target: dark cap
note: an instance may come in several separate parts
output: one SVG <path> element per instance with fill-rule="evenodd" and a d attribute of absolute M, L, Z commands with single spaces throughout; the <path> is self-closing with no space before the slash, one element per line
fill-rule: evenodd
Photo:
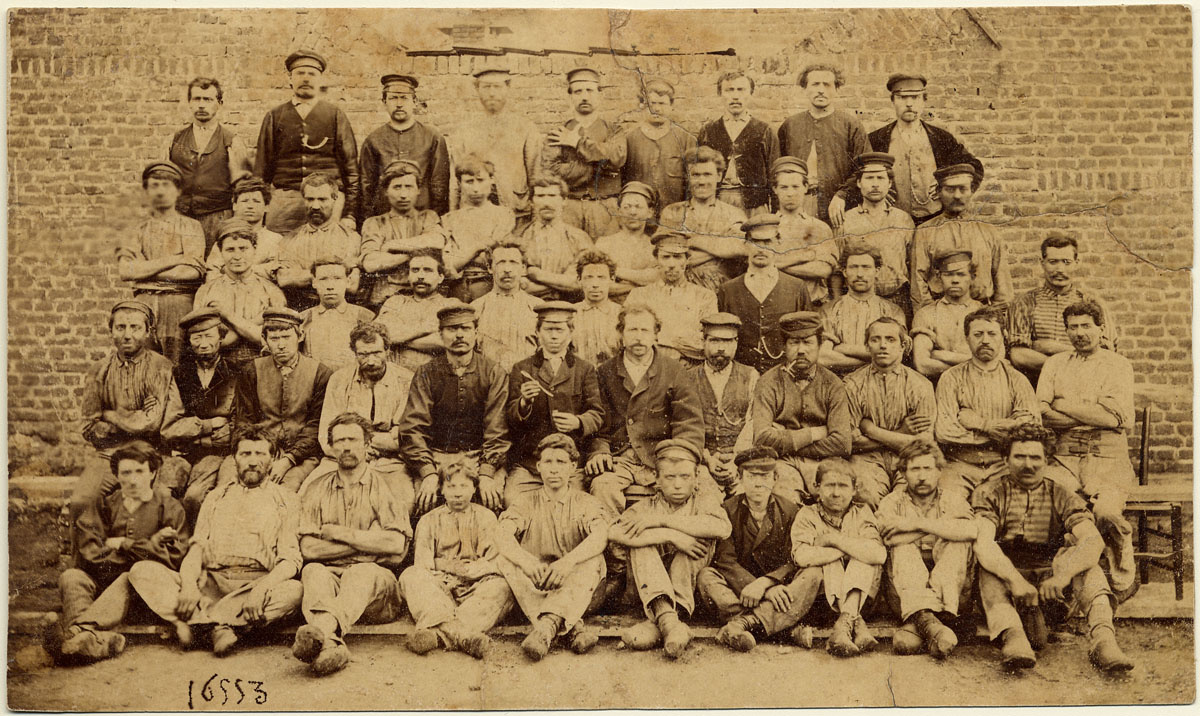
<path fill-rule="evenodd" d="M 381 84 L 385 90 L 391 85 L 407 85 L 409 90 L 415 90 L 419 84 L 418 80 L 414 77 L 409 75 L 395 74 L 388 74 L 381 77 Z"/>
<path fill-rule="evenodd" d="M 948 178 L 960 175 L 968 175 L 972 177 L 974 181 L 981 181 L 982 177 L 978 171 L 973 165 L 964 163 L 940 167 L 934 171 L 934 175 L 935 179 L 939 184 Z"/>
<path fill-rule="evenodd" d="M 285 306 L 278 307 L 269 307 L 265 309 L 262 314 L 263 324 L 264 329 L 268 327 L 281 327 L 294 326 L 298 327 L 302 324 L 304 319 L 301 314 Z"/>
<path fill-rule="evenodd" d="M 941 249 L 934 253 L 933 262 L 935 267 L 940 270 L 951 264 L 963 261 L 971 262 L 973 258 L 973 254 L 971 250 L 966 248 L 959 248 L 948 246 Z"/>
<path fill-rule="evenodd" d="M 704 329 L 720 327 L 739 328 L 742 324 L 741 318 L 731 313 L 725 312 L 717 312 L 706 315 L 699 320 Z"/>
<path fill-rule="evenodd" d="M 667 439 L 659 442 L 655 447 L 655 460 L 670 459 L 683 459 L 698 463 L 701 459 L 700 451 L 695 445 L 688 441 L 677 439 Z"/>
<path fill-rule="evenodd" d="M 228 218 L 220 222 L 217 231 L 217 239 L 218 241 L 226 236 L 236 233 L 247 233 L 252 236 L 256 236 L 256 230 L 247 222 L 241 219 L 235 218 Z"/>
<path fill-rule="evenodd" d="M 289 55 L 285 61 L 285 67 L 290 73 L 295 67 L 302 66 L 308 66 L 313 67 L 322 72 L 326 71 L 327 64 L 325 58 L 313 51 L 309 50 L 297 50 Z"/>
<path fill-rule="evenodd" d="M 152 172 L 164 172 L 172 175 L 177 183 L 182 182 L 182 174 L 180 168 L 173 163 L 164 161 L 149 163 L 142 172 L 142 180 L 144 184 Z"/>
<path fill-rule="evenodd" d="M 155 321 L 155 315 L 153 310 L 150 306 L 143 302 L 135 300 L 128 300 L 119 302 L 113 306 L 110 312 L 110 317 L 115 314 L 118 310 L 133 310 L 141 313 L 146 316 L 148 325 L 153 326 Z"/>
<path fill-rule="evenodd" d="M 400 159 L 389 162 L 384 168 L 381 177 L 393 178 L 401 174 L 403 170 L 407 167 L 410 171 L 404 171 L 405 174 L 412 173 L 420 176 L 421 172 L 420 167 L 417 163 L 407 159 Z"/>
<path fill-rule="evenodd" d="M 508 76 L 512 74 L 510 70 L 501 68 L 485 68 L 473 73 L 473 77 L 477 79 L 488 74 L 502 74 Z"/>
<path fill-rule="evenodd" d="M 821 329 L 821 319 L 819 313 L 807 311 L 787 313 L 780 318 L 779 324 L 782 331 L 787 337 L 805 338 L 817 334 Z"/>
<path fill-rule="evenodd" d="M 650 206 L 653 207 L 657 205 L 657 193 L 654 188 L 647 184 L 637 181 L 629 181 L 620 189 L 620 195 L 622 196 L 628 193 L 637 194 L 646 198 Z"/>
<path fill-rule="evenodd" d="M 439 323 L 439 327 L 445 327 L 477 322 L 477 314 L 475 309 L 469 305 L 458 300 L 452 300 L 438 310 L 436 314 Z"/>
<path fill-rule="evenodd" d="M 737 468 L 757 471 L 774 470 L 778 459 L 778 452 L 770 446 L 760 445 L 742 451 L 735 456 L 734 463 Z"/>
<path fill-rule="evenodd" d="M 809 172 L 805 161 L 793 156 L 781 156 L 772 163 L 771 169 L 771 173 L 774 174 L 784 171 L 803 173 L 807 176 Z"/>
<path fill-rule="evenodd" d="M 741 228 L 747 238 L 754 239 L 769 239 L 777 237 L 779 233 L 780 217 L 774 214 L 767 214 L 765 213 L 752 216 L 746 221 L 742 223 Z M 768 236 L 765 229 L 770 229 L 771 233 Z"/>
<path fill-rule="evenodd" d="M 579 309 L 575 305 L 564 301 L 545 301 L 535 306 L 531 309 L 542 319 L 548 321 L 564 322 L 573 317 Z"/>
<path fill-rule="evenodd" d="M 686 252 L 688 248 L 688 240 L 686 235 L 680 232 L 669 229 L 659 228 L 651 238 L 651 242 L 654 246 L 656 250 L 659 249 L 678 252 Z"/>
<path fill-rule="evenodd" d="M 886 84 L 888 91 L 893 93 L 900 92 L 917 92 L 925 90 L 927 85 L 927 81 L 925 77 L 920 75 L 903 73 L 897 73 L 889 77 Z"/>
<path fill-rule="evenodd" d="M 882 152 L 867 152 L 857 156 L 855 160 L 857 166 L 864 170 L 869 166 L 874 165 L 882 165 L 885 169 L 890 168 L 894 165 L 895 159 L 892 155 Z"/>
<path fill-rule="evenodd" d="M 580 67 L 568 71 L 566 75 L 567 81 L 569 86 L 572 82 L 583 81 L 588 81 L 600 83 L 601 79 L 600 74 L 596 71 L 590 68 L 584 67 Z"/>
<path fill-rule="evenodd" d="M 202 331 L 217 326 L 221 325 L 222 321 L 219 311 L 215 308 L 211 307 L 204 307 L 191 311 L 179 320 L 179 326 L 186 336 L 194 331 Z"/>

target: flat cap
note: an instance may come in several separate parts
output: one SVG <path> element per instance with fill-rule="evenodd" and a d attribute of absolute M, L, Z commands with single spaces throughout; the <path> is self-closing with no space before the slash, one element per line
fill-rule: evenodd
<path fill-rule="evenodd" d="M 774 214 L 760 214 L 752 216 L 746 221 L 742 223 L 741 228 L 747 238 L 759 238 L 768 239 L 773 238 L 778 235 L 780 223 L 780 217 Z M 771 233 L 768 235 L 765 229 L 770 229 Z"/>
<path fill-rule="evenodd" d="M 315 68 L 322 72 L 326 70 L 327 64 L 325 58 L 319 54 L 311 50 L 305 50 L 301 49 L 292 53 L 285 59 L 285 67 L 290 73 L 295 67 L 306 66 Z"/>
<path fill-rule="evenodd" d="M 391 85 L 407 85 L 410 90 L 415 90 L 419 85 L 418 80 L 414 77 L 409 75 L 395 74 L 386 74 L 381 77 L 381 84 L 386 90 Z"/>
<path fill-rule="evenodd" d="M 973 165 L 965 163 L 960 163 L 937 168 L 934 172 L 935 180 L 940 183 L 946 179 L 954 176 L 963 175 L 969 175 L 977 181 L 982 181 L 982 176 L 978 170 Z"/>
<path fill-rule="evenodd" d="M 436 314 L 440 327 L 444 327 L 468 323 L 477 322 L 477 314 L 475 309 L 469 305 L 458 300 L 452 300 L 438 310 Z"/>
<path fill-rule="evenodd" d="M 473 73 L 473 78 L 479 78 L 489 74 L 502 74 L 506 76 L 511 76 L 511 70 L 500 68 L 485 68 Z"/>
<path fill-rule="evenodd" d="M 685 459 L 699 464 L 701 456 L 699 449 L 695 445 L 688 441 L 677 439 L 668 439 L 659 442 L 655 447 L 655 454 L 656 460 L 669 459 Z"/>
<path fill-rule="evenodd" d="M 600 74 L 596 71 L 587 67 L 580 67 L 568 71 L 566 75 L 567 81 L 569 86 L 572 82 L 587 81 L 600 83 L 601 79 Z"/>
<path fill-rule="evenodd" d="M 934 266 L 940 269 L 946 266 L 954 263 L 963 261 L 970 262 L 974 258 L 971 249 L 948 246 L 942 248 L 935 252 L 933 259 Z"/>
<path fill-rule="evenodd" d="M 247 222 L 241 219 L 235 218 L 229 218 L 220 222 L 217 231 L 217 240 L 234 233 L 246 233 L 252 236 L 256 236 L 256 230 Z"/>
<path fill-rule="evenodd" d="M 215 308 L 211 307 L 203 307 L 192 311 L 183 316 L 179 321 L 179 326 L 185 334 L 189 334 L 194 331 L 202 331 L 220 325 L 222 322 L 219 311 Z"/>
<path fill-rule="evenodd" d="M 919 91 L 923 91 L 927 85 L 927 81 L 925 77 L 917 74 L 897 73 L 889 77 L 886 84 L 888 91 L 894 93 L 898 92 Z"/>
<path fill-rule="evenodd" d="M 758 470 L 774 469 L 778 459 L 778 452 L 770 446 L 760 445 L 739 452 L 734 459 L 735 466 L 743 469 Z"/>
<path fill-rule="evenodd" d="M 887 168 L 891 168 L 895 162 L 894 156 L 883 152 L 867 152 L 857 156 L 855 159 L 856 164 L 861 168 L 865 168 L 872 165 L 881 165 Z"/>
<path fill-rule="evenodd" d="M 781 156 L 772 163 L 771 169 L 771 173 L 774 174 L 784 171 L 802 173 L 808 176 L 808 168 L 805 161 L 793 156 Z"/>
<path fill-rule="evenodd" d="M 381 177 L 392 177 L 404 174 L 413 173 L 419 176 L 421 173 L 419 164 L 407 159 L 399 159 L 389 162 L 384 168 Z"/>
<path fill-rule="evenodd" d="M 715 327 L 724 327 L 739 328 L 742 324 L 741 318 L 731 313 L 725 312 L 717 312 L 706 315 L 699 320 L 704 329 Z"/>
<path fill-rule="evenodd" d="M 805 338 L 817 334 L 821 328 L 821 319 L 819 313 L 808 311 L 800 311 L 786 314 L 780 318 L 779 324 L 782 331 L 787 337 Z"/>
<path fill-rule="evenodd" d="M 300 326 L 303 322 L 303 316 L 299 313 L 285 306 L 278 307 L 269 307 L 265 309 L 262 314 L 264 328 L 269 324 L 282 325 L 289 325 Z"/>
<path fill-rule="evenodd" d="M 540 317 L 545 320 L 556 321 L 564 321 L 574 316 L 578 310 L 576 305 L 563 301 L 545 301 L 535 306 L 531 309 Z"/>
<path fill-rule="evenodd" d="M 686 235 L 680 232 L 669 229 L 659 228 L 651 238 L 651 242 L 656 249 L 681 252 L 687 251 L 688 247 L 688 240 Z"/>
<path fill-rule="evenodd" d="M 647 184 L 637 181 L 629 181 L 620 189 L 620 195 L 624 195 L 628 193 L 641 195 L 647 199 L 647 201 L 652 207 L 657 205 L 657 193 L 654 188 Z"/>
<path fill-rule="evenodd" d="M 142 178 L 143 184 L 152 173 L 157 172 L 162 172 L 172 175 L 177 183 L 182 181 L 182 174 L 180 168 L 173 163 L 166 161 L 161 161 L 148 164 L 144 169 L 142 173 Z"/>
<path fill-rule="evenodd" d="M 128 300 L 116 303 L 112 308 L 110 312 L 110 316 L 115 314 L 118 310 L 133 310 L 141 313 L 147 317 L 148 325 L 153 325 L 155 321 L 155 315 L 153 310 L 150 306 L 143 302 L 135 300 Z"/>

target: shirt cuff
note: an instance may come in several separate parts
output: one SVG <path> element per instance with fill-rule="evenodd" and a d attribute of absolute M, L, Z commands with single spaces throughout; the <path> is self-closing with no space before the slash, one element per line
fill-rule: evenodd
<path fill-rule="evenodd" d="M 426 464 L 421 466 L 420 471 L 420 477 L 423 479 L 432 475 L 437 475 L 438 473 L 437 469 L 434 465 L 430 464 Z"/>

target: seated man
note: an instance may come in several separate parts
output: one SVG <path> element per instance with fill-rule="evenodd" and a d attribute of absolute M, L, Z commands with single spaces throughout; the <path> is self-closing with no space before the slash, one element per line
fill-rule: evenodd
<path fill-rule="evenodd" d="M 530 354 L 536 346 L 536 315 L 532 309 L 543 301 L 521 289 L 521 279 L 525 276 L 527 255 L 519 244 L 505 242 L 497 245 L 491 250 L 491 263 L 493 278 L 493 290 L 469 304 L 479 316 L 476 321 L 480 351 L 506 372 L 518 361 Z"/>
<path fill-rule="evenodd" d="M 684 234 L 660 229 L 652 238 L 659 277 L 656 282 L 630 290 L 626 304 L 640 303 L 651 306 L 664 316 L 670 316 L 672 320 L 663 325 L 658 337 L 659 348 L 663 354 L 689 365 L 696 365 L 703 361 L 703 341 L 700 318 L 717 311 L 716 293 L 702 285 L 693 284 L 685 278 L 685 270 L 689 254 L 689 239 Z"/>
<path fill-rule="evenodd" d="M 379 182 L 390 211 L 365 219 L 363 223 L 360 262 L 365 272 L 375 279 L 367 304 L 376 309 L 393 296 L 410 293 L 408 264 L 414 252 L 423 249 L 441 251 L 446 241 L 437 213 L 430 209 L 417 209 L 417 203 L 424 180 L 423 173 L 417 163 L 402 159 L 388 163 Z M 368 197 L 368 201 L 375 201 L 376 197 Z"/>
<path fill-rule="evenodd" d="M 446 275 L 441 254 L 437 249 L 415 249 L 408 261 L 408 275 L 412 295 L 397 294 L 388 299 L 380 310 L 376 320 L 387 329 L 391 348 L 391 360 L 413 373 L 445 350 L 438 331 L 437 311 L 454 301 L 438 293 Z"/>
<path fill-rule="evenodd" d="M 312 287 L 311 264 L 325 254 L 336 256 L 351 268 L 347 290 L 351 295 L 358 294 L 360 283 L 359 261 L 361 238 L 353 228 L 353 221 L 347 216 L 340 221 L 333 217 L 340 195 L 339 180 L 331 174 L 320 171 L 306 175 L 300 185 L 305 207 L 305 223 L 285 236 L 280 244 L 279 253 L 280 267 L 276 274 L 277 283 L 283 290 L 290 308 L 299 312 L 319 303 Z"/>
<path fill-rule="evenodd" d="M 95 497 L 74 522 L 73 527 L 77 534 L 74 567 L 63 572 L 59 579 L 63 608 L 61 619 L 62 631 L 54 629 L 47 651 L 66 661 L 93 661 L 119 655 L 125 647 L 125 636 L 112 631 L 125 617 L 135 590 L 131 584 L 130 569 L 140 563 L 155 562 L 166 571 L 178 569 L 187 539 L 184 511 L 178 501 L 151 487 L 162 460 L 151 446 L 140 440 L 115 450 L 110 460 L 113 473 L 117 476 L 119 489 L 109 494 Z"/>
<path fill-rule="evenodd" d="M 822 329 L 819 315 L 812 312 L 794 312 L 781 317 L 780 325 L 785 337 L 785 361 L 764 373 L 757 383 L 752 410 L 752 420 L 756 444 L 770 446 L 778 452 L 780 460 L 777 470 L 779 479 L 774 492 L 798 504 L 810 504 L 816 497 L 815 481 L 818 462 L 826 458 L 847 456 L 850 452 L 852 432 L 846 390 L 841 381 L 829 370 L 816 364 Z"/>
<path fill-rule="evenodd" d="M 579 461 L 579 455 L 573 441 L 567 436 L 553 432 L 539 441 L 537 469 L 541 479 L 541 489 L 516 496 L 503 513 L 495 530 L 496 546 L 500 554 L 499 566 L 519 606 L 533 626 L 521 647 L 529 659 L 536 661 L 544 657 L 559 636 L 568 636 L 570 647 L 577 654 L 585 653 L 598 642 L 598 634 L 584 625 L 582 617 L 604 583 L 605 569 L 604 551 L 607 544 L 610 517 L 597 499 L 571 486 L 569 479 Z"/>
<path fill-rule="evenodd" d="M 950 367 L 969 361 L 971 353 L 962 328 L 964 318 L 984 305 L 971 297 L 972 259 L 969 251 L 951 248 L 938 253 L 934 261 L 937 275 L 944 286 L 944 294 L 937 300 L 916 311 L 912 324 L 914 369 L 934 381 Z"/>
<path fill-rule="evenodd" d="M 635 585 L 648 620 L 623 630 L 621 637 L 626 646 L 640 650 L 652 649 L 662 642 L 667 657 L 676 659 L 683 655 L 691 639 L 691 631 L 679 617 L 689 617 L 694 613 L 696 583 L 701 572 L 712 561 L 716 542 L 728 538 L 732 528 L 726 512 L 714 496 L 698 494 L 696 481 L 700 452 L 691 441 L 672 439 L 659 442 L 655 448 L 657 477 L 654 496 L 639 502 L 626 511 L 609 529 L 608 540 L 628 549 L 628 572 Z"/>
<path fill-rule="evenodd" d="M 883 497 L 904 483 L 897 453 L 920 436 L 932 438 L 936 404 L 934 388 L 926 378 L 900 363 L 911 345 L 902 324 L 895 319 L 884 317 L 874 321 L 866 327 L 866 343 L 872 362 L 847 376 L 844 382 L 848 398 L 852 436 L 852 454 L 850 460 L 859 476 L 859 500 L 875 508 Z"/>
<path fill-rule="evenodd" d="M 791 528 L 792 558 L 800 572 L 794 591 L 796 604 L 793 609 L 802 616 L 808 612 L 823 584 L 827 603 L 839 615 L 826 645 L 831 654 L 841 657 L 855 656 L 877 644 L 861 614 L 864 604 L 876 594 L 887 552 L 881 540 L 874 514 L 870 507 L 852 501 L 857 489 L 853 469 L 844 459 L 834 458 L 821 461 L 816 471 L 817 503 L 800 508 Z M 793 629 L 792 637 L 803 646 L 811 646 L 806 629 Z"/>
<path fill-rule="evenodd" d="M 603 411 L 595 366 L 577 356 L 571 346 L 575 305 L 553 300 L 536 307 L 539 348 L 533 355 L 517 363 L 510 373 L 506 415 L 513 446 L 509 453 L 509 471 L 505 492 L 505 503 L 510 504 L 516 495 L 536 491 L 542 486 L 535 467 L 538 458 L 537 446 L 546 435 L 559 432 L 582 442 L 598 431 L 602 425 Z M 572 487 L 583 490 L 583 473 L 577 469 L 571 476 Z"/>
<path fill-rule="evenodd" d="M 317 433 L 327 383 L 332 371 L 317 361 L 299 353 L 299 344 L 303 336 L 301 315 L 284 307 L 268 309 L 263 315 L 263 337 L 270 354 L 259 358 L 244 366 L 238 377 L 234 416 L 234 440 L 252 425 L 262 427 L 279 446 L 281 453 L 270 466 L 268 479 L 295 492 L 319 463 L 320 449 Z M 233 481 L 231 461 L 226 460 L 218 476 L 218 484 L 228 484 Z"/>
<path fill-rule="evenodd" d="M 1129 456 L 1126 432 L 1134 423 L 1134 372 L 1129 360 L 1101 347 L 1105 331 L 1103 307 L 1090 300 L 1067 306 L 1062 313 L 1066 331 L 1075 350 L 1052 355 L 1043 365 L 1036 393 L 1043 421 L 1058 433 L 1056 449 L 1057 461 L 1081 485 L 1081 493 L 1090 504 L 1098 528 L 1104 538 L 1111 585 L 1118 598 L 1125 597 L 1134 584 L 1135 572 L 1131 525 L 1124 517 L 1127 496 L 1136 483 Z"/>
<path fill-rule="evenodd" d="M 318 304 L 302 312 L 303 322 L 301 327 L 305 336 L 303 354 L 320 362 L 332 371 L 354 364 L 354 354 L 349 345 L 349 335 L 359 324 L 370 322 L 376 317 L 369 309 L 346 302 L 346 295 L 349 270 L 340 258 L 327 256 L 316 259 L 311 266 L 313 289 L 317 292 Z"/>
<path fill-rule="evenodd" d="M 650 237 L 656 225 L 654 221 L 658 196 L 653 188 L 639 181 L 630 181 L 623 186 L 617 200 L 619 213 L 617 217 L 618 228 L 616 232 L 596 239 L 594 249 L 612 258 L 616 262 L 612 271 L 611 294 L 622 301 L 631 289 L 654 282 L 659 277 Z"/>
<path fill-rule="evenodd" d="M 526 260 L 528 289 L 529 294 L 547 300 L 572 299 L 578 295 L 578 288 L 572 275 L 576 257 L 580 252 L 593 248 L 592 239 L 587 233 L 563 220 L 563 211 L 567 190 L 567 184 L 559 177 L 543 175 L 532 181 L 532 197 L 533 221 L 519 236 L 523 256 Z"/>
<path fill-rule="evenodd" d="M 477 475 L 460 463 L 450 466 L 440 488 L 446 503 L 424 515 L 417 524 L 413 545 L 414 562 L 400 577 L 401 588 L 417 629 L 408 637 L 407 647 L 415 653 L 424 655 L 442 643 L 449 650 L 459 650 L 475 658 L 484 658 L 491 639 L 485 634 L 512 608 L 512 593 L 496 562 L 496 550 L 493 540 L 497 522 L 495 514 L 481 505 L 471 503 L 477 484 Z"/>
<path fill-rule="evenodd" d="M 185 647 L 192 643 L 192 626 L 211 626 L 212 651 L 219 657 L 228 654 L 238 641 L 238 632 L 267 626 L 293 615 L 301 605 L 301 583 L 295 578 L 302 564 L 298 539 L 298 509 L 294 493 L 267 480 L 269 467 L 279 450 L 266 433 L 254 427 L 240 435 L 233 457 L 237 481 L 214 490 L 203 502 L 189 550 L 178 573 L 152 561 L 139 563 L 130 573 L 130 580 L 154 612 L 173 625 L 178 641 Z"/>
<path fill-rule="evenodd" d="M 938 485 L 945 458 L 932 440 L 923 437 L 911 441 L 899 451 L 899 469 L 904 478 L 905 490 L 898 489 L 880 500 L 876 513 L 879 529 L 889 553 L 887 591 L 888 601 L 905 624 L 893 634 L 893 648 L 896 654 L 917 654 L 925 648 L 938 660 L 947 657 L 957 644 L 957 635 L 938 618 L 938 614 L 958 617 L 960 602 L 970 598 L 969 560 L 976 531 L 970 506 L 959 497 L 942 491 Z"/>
<path fill-rule="evenodd" d="M 448 279 L 448 295 L 468 303 L 491 291 L 492 283 L 487 253 L 491 247 L 507 239 L 514 232 L 516 217 L 511 207 L 512 199 L 499 205 L 489 202 L 489 195 L 497 189 L 496 170 L 492 162 L 472 153 L 455 161 L 454 171 L 459 189 L 458 207 L 442 216 L 441 221 L 446 236 L 443 255 L 450 275 Z M 528 218 L 528 207 L 522 215 Z"/>
<path fill-rule="evenodd" d="M 613 259 L 603 252 L 593 250 L 580 253 L 576 263 L 576 269 L 584 299 L 577 304 L 573 342 L 577 354 L 596 366 L 620 352 L 620 336 L 616 328 L 621 305 L 610 299 L 610 293 L 618 269 Z"/>
<path fill-rule="evenodd" d="M 249 177 L 238 181 L 232 186 L 233 202 L 233 217 L 250 226 L 254 237 L 251 250 L 246 255 L 252 272 L 272 282 L 279 267 L 278 254 L 282 235 L 265 228 L 265 217 L 271 197 L 271 187 L 256 177 Z M 217 242 L 210 248 L 206 263 L 206 281 L 211 281 L 221 273 L 226 261 L 220 242 L 222 223 L 217 228 L 216 236 Z M 250 314 L 255 317 L 261 315 L 261 309 Z"/>
<path fill-rule="evenodd" d="M 444 349 L 443 354 L 420 368 L 412 382 L 398 434 L 405 436 L 400 450 L 415 487 L 415 510 L 418 515 L 432 509 L 437 501 L 440 476 L 450 464 L 463 461 L 479 475 L 479 500 L 486 508 L 500 511 L 505 478 L 505 461 L 511 445 L 504 413 L 508 392 L 507 376 L 490 358 L 476 350 L 477 316 L 474 308 L 454 300 L 437 313 Z"/>
<path fill-rule="evenodd" d="M 819 356 L 819 363 L 841 376 L 871 363 L 871 353 L 865 344 L 867 327 L 877 319 L 885 317 L 892 319 L 901 326 L 905 325 L 906 319 L 901 309 L 895 303 L 876 295 L 876 276 L 881 266 L 881 255 L 878 249 L 862 240 L 853 240 L 846 243 L 841 260 L 841 268 L 848 292 L 822 306 L 823 338 Z"/>
<path fill-rule="evenodd" d="M 950 462 L 942 477 L 942 486 L 965 500 L 989 477 L 1004 473 L 1004 459 L 998 448 L 1006 433 L 1018 425 L 1031 423 L 1040 424 L 1040 409 L 1030 382 L 1005 359 L 1005 348 L 1000 314 L 988 307 L 969 314 L 964 321 L 964 330 L 972 359 L 942 373 L 935 392 L 937 410 L 934 435 L 943 445 Z"/>
<path fill-rule="evenodd" d="M 773 448 L 761 446 L 739 452 L 735 460 L 744 493 L 729 498 L 723 505 L 732 526 L 732 534 L 718 543 L 712 565 L 701 571 L 697 581 L 702 597 L 714 606 L 725 623 L 717 635 L 718 642 L 736 651 L 750 651 L 756 644 L 756 637 L 769 637 L 794 626 L 802 615 L 793 611 L 799 604 L 793 589 L 799 584 L 792 579 L 798 573 L 791 559 L 790 529 L 799 507 L 795 503 L 773 494 L 776 477 L 777 454 Z"/>
<path fill-rule="evenodd" d="M 809 192 L 809 171 L 806 161 L 790 156 L 781 156 L 773 162 L 771 169 L 776 194 L 779 201 L 779 210 L 775 215 L 779 220 L 780 250 L 775 263 L 780 270 L 807 283 L 809 299 L 818 306 L 829 299 L 829 279 L 838 261 L 838 247 L 830 227 L 821 219 L 804 211 L 812 196 Z"/>
<path fill-rule="evenodd" d="M 303 588 L 302 609 L 306 624 L 297 631 L 292 654 L 318 676 L 326 676 L 346 667 L 350 654 L 343 637 L 356 622 L 381 623 L 393 621 L 401 614 L 402 598 L 398 582 L 392 570 L 399 566 L 407 553 L 412 534 L 409 518 L 379 473 L 366 460 L 368 441 L 373 432 L 372 425 L 356 414 L 348 413 L 336 417 L 329 427 L 329 441 L 337 459 L 337 466 L 312 477 L 300 492 L 300 547 L 305 563 L 301 576 Z"/>
<path fill-rule="evenodd" d="M 1068 606 L 1087 616 L 1091 661 L 1101 670 L 1112 673 L 1127 671 L 1134 667 L 1116 643 L 1113 621 L 1114 597 L 1097 562 L 1105 545 L 1083 500 L 1045 475 L 1047 460 L 1053 456 L 1052 435 L 1037 425 L 1021 425 L 1010 433 L 1005 451 L 1007 472 L 979 487 L 972 500 L 978 532 L 975 548 L 980 567 L 979 590 L 991 639 L 1002 638 L 1002 664 L 1009 669 L 1030 668 L 1036 664 L 1035 650 L 1045 645 L 1045 607 L 1054 607 L 1064 614 Z"/>

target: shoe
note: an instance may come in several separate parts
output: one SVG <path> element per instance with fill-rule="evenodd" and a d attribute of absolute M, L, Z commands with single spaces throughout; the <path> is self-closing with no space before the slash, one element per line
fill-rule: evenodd
<path fill-rule="evenodd" d="M 735 617 L 723 626 L 717 633 L 717 641 L 732 650 L 739 652 L 749 652 L 757 645 L 754 637 L 746 627 L 745 621 L 740 617 Z"/>
<path fill-rule="evenodd" d="M 926 643 L 919 632 L 915 624 L 910 620 L 894 631 L 892 637 L 893 652 L 898 655 L 914 655 L 922 653 L 926 647 Z"/>
<path fill-rule="evenodd" d="M 313 663 L 321 652 L 326 637 L 318 627 L 306 624 L 297 630 L 292 649 L 294 657 L 305 663 Z"/>
<path fill-rule="evenodd" d="M 310 669 L 316 676 L 327 676 L 345 668 L 350 660 L 350 652 L 344 644 L 338 643 L 331 643 L 322 649 L 317 657 L 311 662 Z"/>
<path fill-rule="evenodd" d="M 522 649 L 528 658 L 533 661 L 539 661 L 547 655 L 556 634 L 551 621 L 544 617 L 538 620 L 522 643 Z"/>
<path fill-rule="evenodd" d="M 409 650 L 418 655 L 423 655 L 437 648 L 439 644 L 437 633 L 432 630 L 426 629 L 420 629 L 411 633 L 406 641 L 406 645 Z"/>
<path fill-rule="evenodd" d="M 860 653 L 869 651 L 877 645 L 877 641 L 873 635 L 867 622 L 859 615 L 854 618 L 853 631 L 853 643 Z"/>
<path fill-rule="evenodd" d="M 647 650 L 655 648 L 661 643 L 662 635 L 657 625 L 651 620 L 647 620 L 626 628 L 621 632 L 622 643 L 635 650 Z"/>
<path fill-rule="evenodd" d="M 684 653 L 692 638 L 691 630 L 679 619 L 678 615 L 672 612 L 666 612 L 660 619 L 659 629 L 663 635 L 663 650 L 670 659 L 677 659 Z"/>
<path fill-rule="evenodd" d="M 847 614 L 841 614 L 838 618 L 833 627 L 829 638 L 826 644 L 827 651 L 834 656 L 843 657 L 849 657 L 859 655 L 859 650 L 852 638 L 854 618 Z"/>
<path fill-rule="evenodd" d="M 930 654 L 937 659 L 943 659 L 950 655 L 958 643 L 957 636 L 950 628 L 945 625 L 931 612 L 923 610 L 913 617 L 918 633 L 923 639 L 928 648 Z"/>
<path fill-rule="evenodd" d="M 1036 664 L 1036 656 L 1027 637 L 1022 630 L 1009 628 L 1002 633 L 1003 642 L 1002 651 L 1002 666 L 1011 670 L 1033 668 Z"/>
<path fill-rule="evenodd" d="M 212 631 L 212 650 L 214 655 L 220 657 L 224 656 L 231 652 L 237 641 L 237 637 L 234 631 L 231 627 L 223 625 L 216 625 Z"/>
<path fill-rule="evenodd" d="M 491 641 L 485 634 L 468 630 L 456 619 L 441 625 L 441 631 L 448 641 L 448 648 L 456 650 L 478 659 L 482 659 L 486 653 Z"/>
<path fill-rule="evenodd" d="M 126 643 L 124 635 L 109 631 L 95 631 L 91 629 L 83 628 L 74 633 L 62 643 L 61 652 L 64 656 L 71 657 L 86 662 L 96 661 L 114 657 L 122 653 Z"/>
<path fill-rule="evenodd" d="M 192 646 L 194 638 L 190 625 L 185 622 L 179 621 L 172 623 L 175 639 L 183 649 L 187 649 Z"/>
<path fill-rule="evenodd" d="M 1018 610 L 1023 629 L 1031 646 L 1035 652 L 1040 651 L 1049 643 L 1049 630 L 1046 623 L 1045 614 L 1039 605 Z"/>
<path fill-rule="evenodd" d="M 598 643 L 599 635 L 595 629 L 585 626 L 581 621 L 568 633 L 570 647 L 573 652 L 577 654 L 584 654 L 588 652 Z"/>
<path fill-rule="evenodd" d="M 797 625 L 790 630 L 789 635 L 791 639 L 796 645 L 806 649 L 813 649 L 814 641 L 814 634 L 811 625 Z"/>
<path fill-rule="evenodd" d="M 1089 658 L 1096 667 L 1109 674 L 1115 674 L 1131 670 L 1134 666 L 1133 662 L 1128 659 L 1116 642 L 1114 634 L 1107 633 L 1095 639 L 1089 653 Z"/>

